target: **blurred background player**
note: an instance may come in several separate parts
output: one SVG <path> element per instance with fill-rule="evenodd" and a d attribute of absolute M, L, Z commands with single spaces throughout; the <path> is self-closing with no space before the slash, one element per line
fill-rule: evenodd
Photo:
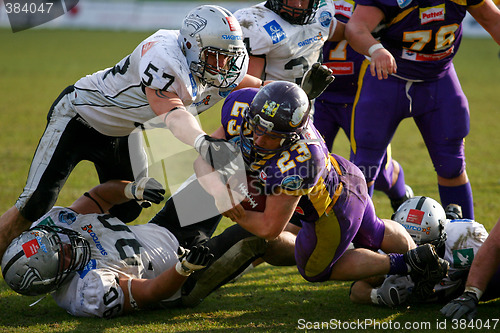
<path fill-rule="evenodd" d="M 450 205 L 444 210 L 440 204 L 432 198 L 422 196 L 418 196 L 405 201 L 393 215 L 392 219 L 403 225 L 418 245 L 429 243 L 434 245 L 439 256 L 450 262 L 449 274 L 434 286 L 434 293 L 424 300 L 411 294 L 414 284 L 411 277 L 394 275 L 357 281 L 352 285 L 350 295 L 351 300 L 356 303 L 371 303 L 379 305 L 396 306 L 408 303 L 423 302 L 447 302 L 461 294 L 464 290 L 468 273 L 474 258 L 488 236 L 487 232 L 483 225 L 473 220 L 461 218 L 461 208 L 456 205 Z M 484 296 L 485 300 L 500 297 L 500 288 L 491 282 Z M 500 277 L 500 269 L 496 272 Z"/>
<path fill-rule="evenodd" d="M 315 101 L 314 108 L 314 125 L 324 137 L 327 147 L 331 149 L 335 138 L 340 128 L 344 131 L 348 139 L 350 140 L 352 109 L 358 86 L 358 78 L 362 62 L 365 60 L 365 56 L 358 53 L 351 48 L 345 39 L 339 42 L 326 41 L 323 48 L 323 64 L 332 70 L 336 78 Z M 399 163 L 390 156 L 390 145 L 384 157 L 381 169 L 375 181 L 374 186 L 369 186 L 369 192 L 371 196 L 374 189 L 384 192 L 389 198 L 394 211 L 406 200 L 413 196 L 413 191 L 405 182 L 403 169 Z M 344 0 L 335 0 L 335 16 L 338 21 L 346 23 L 351 16 L 355 6 L 354 1 Z"/>
<path fill-rule="evenodd" d="M 470 0 L 462 2 L 446 1 L 439 3 L 425 3 L 416 1 L 384 2 L 373 0 L 357 0 L 357 5 L 346 27 L 345 33 L 350 45 L 359 53 L 371 57 L 370 71 L 367 60 L 361 69 L 358 92 L 359 97 L 354 105 L 351 136 L 351 146 L 354 154 L 353 161 L 364 172 L 368 185 L 372 184 L 380 171 L 382 160 L 398 126 L 404 118 L 413 117 L 425 143 L 437 174 L 440 199 L 443 206 L 453 203 L 460 205 L 465 218 L 474 219 L 474 213 L 472 189 L 466 172 L 464 138 L 468 135 L 470 118 L 467 100 L 462 90 L 452 62 L 462 39 L 462 23 L 467 11 L 491 34 L 496 42 L 500 44 L 500 11 L 491 0 Z M 377 39 L 371 34 L 376 32 Z"/>

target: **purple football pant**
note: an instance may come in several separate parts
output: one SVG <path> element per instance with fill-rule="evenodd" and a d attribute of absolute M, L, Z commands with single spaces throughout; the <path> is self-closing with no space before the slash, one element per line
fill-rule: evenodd
<path fill-rule="evenodd" d="M 445 178 L 453 178 L 459 176 L 465 169 L 464 140 L 469 131 L 469 112 L 467 100 L 462 90 L 453 65 L 445 76 L 438 80 L 426 82 L 409 82 L 390 75 L 388 79 L 380 80 L 371 76 L 370 71 L 365 71 L 358 100 L 354 107 L 354 140 L 350 141 L 354 154 L 352 160 L 363 171 L 368 183 L 377 177 L 387 146 L 391 141 L 398 126 L 404 118 L 413 117 L 425 143 L 437 174 Z"/>
<path fill-rule="evenodd" d="M 350 140 L 352 108 L 352 104 L 346 103 L 335 103 L 329 100 L 329 95 L 325 92 L 321 97 L 321 99 L 317 99 L 314 106 L 314 125 L 324 138 L 327 147 L 331 150 L 334 141 L 339 129 L 342 129 L 346 135 L 348 140 Z M 374 185 L 375 190 L 386 192 L 392 187 L 394 166 L 391 158 L 387 159 L 387 154 L 384 155 L 381 168 Z M 351 150 L 351 159 L 353 158 Z"/>
<path fill-rule="evenodd" d="M 295 254 L 298 270 L 305 279 L 312 282 L 329 281 L 332 268 L 344 253 L 352 241 L 355 246 L 373 249 L 379 249 L 383 239 L 385 228 L 384 222 L 376 216 L 372 200 L 369 196 L 363 174 L 354 164 L 337 155 L 333 155 L 341 167 L 343 173 L 339 178 L 344 187 L 336 202 L 329 213 L 323 215 L 314 223 L 304 222 L 302 228 L 297 235 L 295 247 Z"/>

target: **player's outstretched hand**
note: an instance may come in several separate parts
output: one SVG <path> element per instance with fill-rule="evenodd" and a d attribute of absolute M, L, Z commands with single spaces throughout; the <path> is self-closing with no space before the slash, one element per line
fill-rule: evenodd
<path fill-rule="evenodd" d="M 328 86 L 335 78 L 332 74 L 332 70 L 318 62 L 313 64 L 311 68 L 306 72 L 302 80 L 301 88 L 306 92 L 309 99 L 312 100 L 318 97 Z"/>
<path fill-rule="evenodd" d="M 150 177 L 144 177 L 137 180 L 126 185 L 124 192 L 126 197 L 132 200 L 136 200 L 140 203 L 142 207 L 146 208 L 151 206 L 151 203 L 159 204 L 164 198 L 165 190 L 162 184 L 155 179 Z"/>
<path fill-rule="evenodd" d="M 474 319 L 477 313 L 477 309 L 478 299 L 475 293 L 471 292 L 464 292 L 461 296 L 451 301 L 443 307 L 440 311 L 442 314 L 449 318 L 455 319 L 459 319 L 465 316 L 469 320 Z"/>
<path fill-rule="evenodd" d="M 208 135 L 200 135 L 195 139 L 194 147 L 204 160 L 208 163 L 217 171 L 227 179 L 239 169 L 239 167 L 236 161 L 239 156 L 239 149 L 233 143 L 223 139 L 217 139 L 213 138 Z"/>
<path fill-rule="evenodd" d="M 179 247 L 178 251 L 179 261 L 176 265 L 176 270 L 180 275 L 187 276 L 198 270 L 200 270 L 206 267 L 213 260 L 214 256 L 210 251 L 208 247 L 199 244 L 194 246 L 189 250 Z"/>

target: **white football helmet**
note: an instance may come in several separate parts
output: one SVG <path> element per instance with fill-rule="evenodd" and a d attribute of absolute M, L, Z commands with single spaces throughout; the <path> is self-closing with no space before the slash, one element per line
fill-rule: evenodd
<path fill-rule="evenodd" d="M 227 10 L 219 6 L 211 5 L 202 5 L 191 10 L 183 21 L 180 31 L 179 40 L 180 45 L 186 57 L 191 72 L 200 79 L 202 83 L 221 88 L 226 88 L 233 84 L 239 76 L 244 66 L 246 54 L 241 27 L 235 17 Z"/>
<path fill-rule="evenodd" d="M 12 241 L 5 253 L 1 263 L 4 280 L 13 290 L 23 295 L 34 296 L 49 293 L 57 289 L 71 273 L 83 269 L 90 260 L 90 247 L 88 241 L 75 231 L 69 229 L 52 226 L 39 225 L 23 233 Z"/>
<path fill-rule="evenodd" d="M 423 196 L 416 196 L 405 201 L 396 211 L 392 216 L 392 220 L 402 224 L 413 239 L 417 245 L 430 243 L 437 247 L 444 243 L 446 239 L 446 233 L 444 227 L 447 221 L 445 212 L 442 206 L 435 200 L 431 198 Z"/>

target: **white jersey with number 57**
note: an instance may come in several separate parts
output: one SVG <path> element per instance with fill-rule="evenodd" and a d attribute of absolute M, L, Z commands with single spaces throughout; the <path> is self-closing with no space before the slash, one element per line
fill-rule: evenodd
<path fill-rule="evenodd" d="M 239 10 L 234 13 L 242 28 L 245 43 L 250 56 L 265 56 L 266 62 L 264 71 L 266 80 L 283 80 L 300 84 L 303 76 L 313 63 L 320 61 L 324 42 L 330 37 L 330 33 L 334 32 L 337 22 L 335 18 L 335 7 L 331 0 L 320 1 L 314 20 L 309 24 L 304 25 L 290 24 L 273 11 L 265 7 L 263 3 Z"/>
<path fill-rule="evenodd" d="M 76 112 L 86 120 L 90 125 L 103 134 L 110 136 L 126 136 L 136 128 L 139 124 L 143 124 L 156 116 L 149 104 L 145 94 L 145 87 L 175 93 L 182 101 L 188 110 L 194 114 L 203 112 L 227 96 L 232 89 L 241 82 L 247 70 L 248 60 L 246 56 L 242 72 L 233 85 L 225 90 L 201 84 L 198 78 L 192 75 L 185 57 L 178 42 L 179 30 L 159 30 L 139 44 L 132 53 L 124 58 L 113 67 L 102 70 L 82 78 L 75 83 L 75 90 L 70 97 L 71 101 Z"/>
<path fill-rule="evenodd" d="M 52 294 L 57 304 L 73 315 L 77 316 L 110 318 L 121 314 L 123 310 L 124 294 L 118 283 L 120 277 L 152 279 L 176 264 L 178 260 L 177 256 L 178 242 L 174 235 L 164 227 L 151 223 L 140 225 L 127 225 L 116 218 L 103 214 L 78 214 L 68 208 L 56 207 L 33 224 L 55 225 L 77 231 L 89 242 L 91 250 L 91 259 L 85 269 L 69 276 L 63 285 Z M 181 297 L 179 291 L 166 301 L 170 301 Z"/>

